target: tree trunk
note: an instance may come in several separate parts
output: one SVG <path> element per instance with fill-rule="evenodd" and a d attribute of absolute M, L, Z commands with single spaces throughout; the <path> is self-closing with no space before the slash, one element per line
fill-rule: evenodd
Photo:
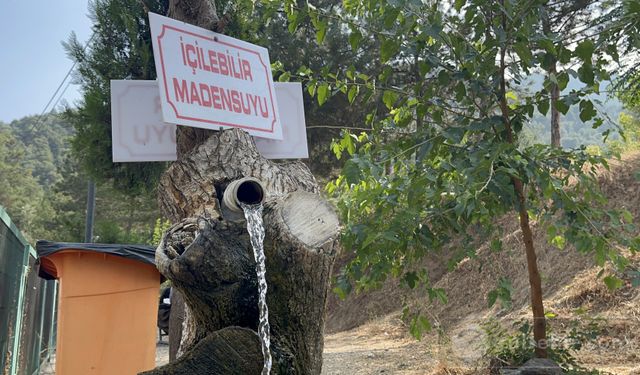
<path fill-rule="evenodd" d="M 174 288 L 171 294 L 171 312 L 169 320 L 169 361 L 172 362 L 177 359 L 182 335 L 182 325 L 184 320 L 185 308 L 184 300 L 180 292 Z"/>
<path fill-rule="evenodd" d="M 544 312 L 541 281 L 537 263 L 537 258 L 533 240 L 533 236 L 529 220 L 527 206 L 525 190 L 522 180 L 516 176 L 511 178 L 517 198 L 517 208 L 525 249 L 529 279 L 530 289 L 531 306 L 534 320 L 533 329 L 535 344 L 535 355 L 539 358 L 547 358 L 546 322 L 546 318 Z M 506 79 L 505 74 L 506 66 L 505 61 L 506 49 L 503 47 L 500 54 L 500 93 L 499 98 L 500 110 L 507 133 L 507 143 L 515 144 L 515 140 L 506 95 Z M 507 31 L 507 26 L 506 15 L 502 14 L 503 29 Z"/>
<path fill-rule="evenodd" d="M 533 330 L 535 345 L 535 353 L 537 358 L 547 358 L 546 326 L 546 319 L 544 310 L 541 280 L 537 264 L 537 258 L 534 245 L 532 232 L 529 220 L 525 198 L 525 194 L 521 180 L 514 178 L 513 183 L 519 203 L 519 217 L 525 249 L 530 288 L 530 297 L 533 316 Z"/>
<path fill-rule="evenodd" d="M 557 104 L 559 100 L 560 92 L 558 84 L 552 82 L 550 89 L 550 100 L 551 122 L 551 145 L 560 148 L 561 146 L 560 123 L 560 113 L 557 108 Z M 557 75 L 556 62 L 554 61 L 549 71 L 549 74 Z"/>
<path fill-rule="evenodd" d="M 224 353 L 232 349 L 242 349 L 251 342 L 245 331 L 229 327 L 241 327 L 256 332 L 259 315 L 255 264 L 245 222 L 229 221 L 219 208 L 221 195 L 231 181 L 251 175 L 264 183 L 267 202 L 264 210 L 266 266 L 273 356 L 274 360 L 273 373 L 288 374 L 320 374 L 322 362 L 324 315 L 338 233 L 338 219 L 331 206 L 319 196 L 317 184 L 308 169 L 300 162 L 274 163 L 260 156 L 251 137 L 241 130 L 233 129 L 215 133 L 195 150 L 185 155 L 171 166 L 160 180 L 159 201 L 163 215 L 177 223 L 169 229 L 156 253 L 157 266 L 184 298 L 192 319 L 183 331 L 180 352 L 185 353 L 169 366 L 148 372 L 148 374 L 195 374 L 226 373 L 213 370 L 232 368 L 232 358 L 210 356 L 208 352 Z M 262 354 L 259 350 L 243 361 L 262 366 Z M 243 368 L 227 372 L 250 374 L 254 367 Z M 211 366 L 195 366 L 201 356 Z M 219 336 L 224 331 L 224 340 Z"/>
<path fill-rule="evenodd" d="M 220 202 L 224 191 L 230 182 L 248 176 L 257 177 L 265 186 L 266 203 L 264 212 L 266 264 L 274 373 L 301 374 L 320 374 L 322 362 L 324 315 L 338 232 L 338 221 L 335 212 L 319 195 L 316 181 L 306 166 L 300 162 L 274 163 L 263 158 L 257 151 L 251 136 L 237 129 L 216 131 L 179 126 L 177 132 L 178 159 L 161 178 L 158 199 L 162 214 L 175 223 L 165 235 L 156 253 L 157 266 L 185 301 L 183 323 L 177 313 L 169 329 L 182 334 L 170 334 L 171 351 L 177 360 L 147 374 L 258 374 L 262 367 L 263 359 L 256 333 L 258 322 L 258 296 L 255 263 L 245 224 L 231 221 L 222 213 Z M 215 3 L 210 0 L 170 0 L 168 16 L 194 25 L 219 32 L 222 24 L 216 14 Z M 172 309 L 180 309 L 178 296 Z"/>
<path fill-rule="evenodd" d="M 201 215 L 214 218 L 220 216 L 219 200 L 222 192 L 230 182 L 246 176 L 256 177 L 265 184 L 267 199 L 272 199 L 297 190 L 301 190 L 316 193 L 320 192 L 315 179 L 307 167 L 299 161 L 279 163 L 275 163 L 263 158 L 256 149 L 252 138 L 244 132 L 235 128 L 220 132 L 214 132 L 206 142 L 188 154 L 184 155 L 168 169 L 161 179 L 158 194 L 158 201 L 162 214 L 174 223 L 186 218 Z"/>
<path fill-rule="evenodd" d="M 560 95 L 560 91 L 558 83 L 551 81 L 549 89 L 550 95 L 550 102 L 551 120 L 550 124 L 551 134 L 551 146 L 561 148 L 560 123 L 560 114 L 557 105 Z M 550 36 L 552 32 L 549 13 L 544 16 L 543 23 L 543 31 L 546 35 Z M 554 56 L 548 68 L 549 77 L 553 76 L 557 77 L 557 58 Z M 549 6 L 545 11 L 549 12 L 552 10 Z"/>

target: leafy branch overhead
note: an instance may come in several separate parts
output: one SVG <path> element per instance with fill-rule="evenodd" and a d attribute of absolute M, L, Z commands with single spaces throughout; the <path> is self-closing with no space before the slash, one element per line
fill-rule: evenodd
<path fill-rule="evenodd" d="M 410 287 L 422 286 L 432 292 L 427 272 L 415 273 L 416 261 L 445 247 L 453 236 L 466 238 L 454 259 L 475 255 L 480 245 L 488 240 L 500 248 L 496 218 L 516 212 L 524 232 L 531 229 L 530 219 L 547 227 L 549 241 L 561 249 L 569 245 L 580 252 L 592 255 L 601 267 L 610 262 L 620 271 L 627 266 L 627 251 L 637 252 L 640 244 L 630 213 L 609 207 L 598 185 L 598 172 L 609 167 L 606 159 L 581 148 L 565 150 L 547 145 L 522 143 L 523 129 L 537 112 L 546 115 L 552 104 L 561 114 L 578 107 L 581 121 L 597 129 L 606 121 L 589 95 L 599 93 L 621 63 L 618 42 L 602 31 L 619 21 L 601 1 L 576 9 L 562 9 L 565 21 L 574 12 L 575 29 L 545 28 L 551 10 L 548 1 L 456 1 L 452 6 L 435 1 L 388 0 L 347 1 L 333 8 L 319 8 L 294 2 L 263 1 L 262 5 L 286 13 L 292 34 L 306 21 L 316 26 L 316 43 L 323 43 L 329 23 L 338 23 L 350 33 L 348 47 L 356 54 L 362 52 L 360 40 L 375 40 L 380 45 L 377 63 L 383 64 L 378 74 L 372 75 L 345 62 L 331 71 L 306 68 L 286 73 L 306 83 L 309 92 L 321 105 L 334 97 L 345 96 L 350 103 L 358 100 L 371 104 L 363 122 L 372 130 L 358 134 L 346 133 L 331 145 L 337 157 L 349 156 L 341 175 L 326 187 L 338 204 L 344 224 L 343 244 L 356 252 L 337 285 L 342 292 L 379 286 L 390 276 L 399 277 Z M 523 89 L 529 75 L 549 71 L 550 60 L 558 67 L 539 87 Z M 507 280 L 500 280 L 499 287 L 488 296 L 490 302 L 508 300 L 510 286 Z M 563 94 L 553 101 L 549 88 L 555 84 Z M 536 265 L 533 243 L 527 253 L 528 264 Z M 615 274 L 606 274 L 605 282 L 614 288 L 617 284 Z M 567 89 L 570 80 L 580 80 L 579 88 Z M 428 327 L 421 318 L 413 320 L 419 327 Z"/>

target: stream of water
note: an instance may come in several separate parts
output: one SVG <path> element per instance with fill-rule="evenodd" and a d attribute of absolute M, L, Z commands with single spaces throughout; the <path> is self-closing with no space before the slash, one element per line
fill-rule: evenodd
<path fill-rule="evenodd" d="M 259 314 L 259 323 L 258 330 L 264 361 L 264 365 L 262 375 L 269 375 L 272 365 L 272 361 L 270 349 L 270 328 L 268 318 L 268 308 L 266 299 L 267 288 L 265 258 L 263 244 L 265 234 L 262 217 L 263 208 L 261 204 L 255 205 L 247 205 L 240 203 L 242 209 L 243 209 L 247 223 L 247 227 L 250 237 L 256 264 L 256 271 L 258 279 L 259 301 L 258 300 Z"/>

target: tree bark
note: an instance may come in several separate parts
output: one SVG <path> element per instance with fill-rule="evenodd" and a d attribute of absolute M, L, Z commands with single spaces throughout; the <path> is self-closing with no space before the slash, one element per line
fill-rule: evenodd
<path fill-rule="evenodd" d="M 256 331 L 259 316 L 255 263 L 245 222 L 230 221 L 220 210 L 219 198 L 231 181 L 247 176 L 256 177 L 264 183 L 267 202 L 264 209 L 266 266 L 273 356 L 274 360 L 273 373 L 285 374 L 320 374 L 322 362 L 324 315 L 332 268 L 335 257 L 338 233 L 338 219 L 331 206 L 319 196 L 316 181 L 303 163 L 297 162 L 276 164 L 260 156 L 251 137 L 242 130 L 233 129 L 215 133 L 195 150 L 185 155 L 171 166 L 161 178 L 159 200 L 163 214 L 177 223 L 168 230 L 156 253 L 156 263 L 161 273 L 171 280 L 174 288 L 182 295 L 191 314 L 192 322 L 183 330 L 180 351 L 186 353 L 171 365 L 171 373 L 210 374 L 213 367 L 201 371 L 191 363 L 204 352 L 201 347 L 223 352 L 232 340 L 221 340 L 212 335 L 233 326 Z M 244 358 L 248 362 L 263 364 L 262 352 L 255 356 Z M 169 374 L 168 368 L 159 368 L 147 374 Z M 231 337 L 240 331 L 232 331 L 224 337 Z M 246 344 L 246 336 L 238 339 Z M 223 356 L 214 361 L 225 361 Z"/>
<path fill-rule="evenodd" d="M 234 180 L 247 176 L 256 177 L 266 185 L 267 199 L 272 199 L 297 190 L 318 193 L 319 190 L 315 179 L 307 167 L 301 162 L 297 161 L 278 163 L 265 159 L 259 154 L 251 137 L 246 133 L 236 128 L 220 132 L 214 132 L 206 142 L 171 165 L 167 171 L 161 178 L 158 191 L 158 201 L 162 214 L 174 223 L 186 218 L 199 215 L 215 217 L 220 216 L 219 196 L 227 185 Z"/>
<path fill-rule="evenodd" d="M 254 361 L 247 361 L 246 358 L 258 358 L 261 354 L 259 340 L 255 332 L 245 328 L 237 327 L 227 327 L 211 334 L 197 344 L 192 351 L 183 356 L 175 362 L 154 370 L 142 373 L 146 375 L 177 375 L 210 374 L 240 375 L 259 374 L 261 370 L 261 363 Z"/>
<path fill-rule="evenodd" d="M 171 312 L 169 320 L 169 361 L 172 362 L 176 360 L 178 356 L 178 352 L 182 336 L 182 326 L 185 315 L 185 305 L 184 300 L 180 292 L 174 288 L 171 294 Z"/>

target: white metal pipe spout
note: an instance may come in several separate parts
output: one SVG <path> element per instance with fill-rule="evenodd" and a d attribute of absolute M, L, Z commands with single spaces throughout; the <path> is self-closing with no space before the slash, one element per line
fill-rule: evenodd
<path fill-rule="evenodd" d="M 252 205 L 263 204 L 266 195 L 264 186 L 261 181 L 253 177 L 244 177 L 230 183 L 224 191 L 222 200 L 223 205 L 231 211 L 238 213 L 244 212 L 239 204 Z"/>

